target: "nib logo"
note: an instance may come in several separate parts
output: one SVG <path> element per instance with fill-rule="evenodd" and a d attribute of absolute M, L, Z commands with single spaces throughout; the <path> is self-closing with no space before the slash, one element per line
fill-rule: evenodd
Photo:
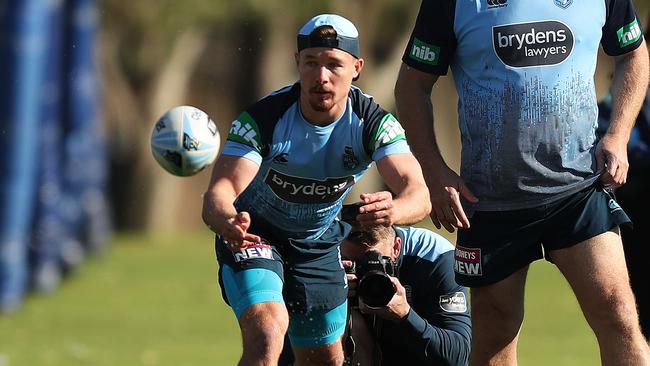
<path fill-rule="evenodd" d="M 411 58 L 420 62 L 432 65 L 438 65 L 440 48 L 436 46 L 425 43 L 414 37 L 410 54 Z"/>
<path fill-rule="evenodd" d="M 626 25 L 618 30 L 617 33 L 618 38 L 620 47 L 623 48 L 638 41 L 641 36 L 641 32 L 640 28 L 636 19 L 634 21 Z"/>

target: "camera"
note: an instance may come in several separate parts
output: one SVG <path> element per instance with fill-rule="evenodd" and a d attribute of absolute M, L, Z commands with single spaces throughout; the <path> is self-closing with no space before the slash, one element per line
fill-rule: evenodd
<path fill-rule="evenodd" d="M 391 257 L 383 256 L 375 251 L 368 251 L 360 258 L 354 262 L 353 267 L 347 272 L 356 274 L 359 280 L 357 288 L 357 295 L 367 306 L 377 308 L 384 307 L 389 303 L 396 291 L 389 276 L 396 276 L 396 267 L 394 262 Z"/>

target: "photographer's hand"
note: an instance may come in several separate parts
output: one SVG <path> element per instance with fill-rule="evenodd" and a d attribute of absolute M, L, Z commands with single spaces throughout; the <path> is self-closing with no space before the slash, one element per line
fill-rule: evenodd
<path fill-rule="evenodd" d="M 365 314 L 371 314 L 379 316 L 381 318 L 392 321 L 399 321 L 407 316 L 410 310 L 410 306 L 407 301 L 406 292 L 405 288 L 404 288 L 396 277 L 390 277 L 396 290 L 396 292 L 386 307 L 380 308 L 370 308 L 359 298 L 359 310 Z"/>

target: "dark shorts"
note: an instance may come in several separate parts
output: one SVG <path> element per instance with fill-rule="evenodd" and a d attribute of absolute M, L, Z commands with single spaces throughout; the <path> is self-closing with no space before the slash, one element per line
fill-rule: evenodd
<path fill-rule="evenodd" d="M 313 239 L 293 239 L 281 234 L 262 219 L 253 217 L 251 221 L 252 225 L 249 232 L 264 238 L 260 244 L 233 254 L 217 236 L 215 244 L 218 261 L 220 265 L 219 280 L 224 300 L 228 302 L 223 280 L 223 267 L 227 266 L 235 273 L 249 269 L 265 269 L 274 272 L 283 281 L 282 296 L 290 314 L 303 314 L 315 311 L 335 309 L 347 300 L 346 276 L 340 260 L 340 244 L 350 231 L 350 226 L 345 222 L 334 221 L 320 237 Z"/>
<path fill-rule="evenodd" d="M 538 207 L 509 211 L 476 211 L 470 220 L 471 228 L 459 230 L 455 254 L 455 277 L 458 284 L 470 287 L 483 286 L 499 282 L 534 261 L 545 257 L 546 252 L 570 247 L 624 224 L 631 224 L 630 219 L 616 201 L 613 193 L 598 187 L 592 186 L 566 198 Z"/>

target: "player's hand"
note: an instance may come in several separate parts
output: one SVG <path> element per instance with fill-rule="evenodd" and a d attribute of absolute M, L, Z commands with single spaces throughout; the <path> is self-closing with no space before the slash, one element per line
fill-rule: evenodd
<path fill-rule="evenodd" d="M 598 171 L 602 173 L 600 180 L 603 186 L 615 188 L 620 186 L 626 183 L 629 166 L 627 154 L 627 139 L 611 135 L 605 134 L 596 146 L 595 155 Z"/>
<path fill-rule="evenodd" d="M 353 298 L 356 296 L 356 292 L 358 284 L 358 279 L 355 273 L 348 273 L 348 272 L 353 266 L 353 262 L 349 260 L 342 260 L 342 263 L 343 267 L 346 271 L 346 275 L 348 286 L 348 298 Z"/>
<path fill-rule="evenodd" d="M 388 226 L 394 224 L 396 213 L 394 209 L 392 194 L 387 191 L 379 191 L 381 192 L 369 193 L 364 193 L 360 195 L 360 197 L 364 204 L 359 207 L 359 214 L 357 217 L 357 221 L 363 226 L 376 224 L 380 224 Z"/>
<path fill-rule="evenodd" d="M 224 243 L 232 252 L 236 252 L 246 248 L 255 243 L 259 243 L 262 239 L 258 236 L 247 232 L 247 231 L 251 223 L 251 219 L 248 212 L 242 211 L 233 217 L 227 220 L 223 227 L 221 234 Z"/>
<path fill-rule="evenodd" d="M 396 291 L 396 292 L 386 307 L 380 308 L 369 308 L 359 297 L 359 310 L 363 313 L 376 315 L 384 319 L 392 321 L 398 321 L 406 317 L 410 310 L 410 306 L 408 303 L 405 289 L 396 277 L 390 277 Z"/>
<path fill-rule="evenodd" d="M 472 203 L 477 203 L 478 200 L 465 184 L 463 180 L 451 169 L 446 167 L 435 173 L 435 177 L 429 176 L 427 180 L 432 206 L 430 217 L 437 229 L 443 227 L 449 232 L 454 232 L 455 228 L 470 228 L 470 223 L 462 207 L 460 197 Z"/>

